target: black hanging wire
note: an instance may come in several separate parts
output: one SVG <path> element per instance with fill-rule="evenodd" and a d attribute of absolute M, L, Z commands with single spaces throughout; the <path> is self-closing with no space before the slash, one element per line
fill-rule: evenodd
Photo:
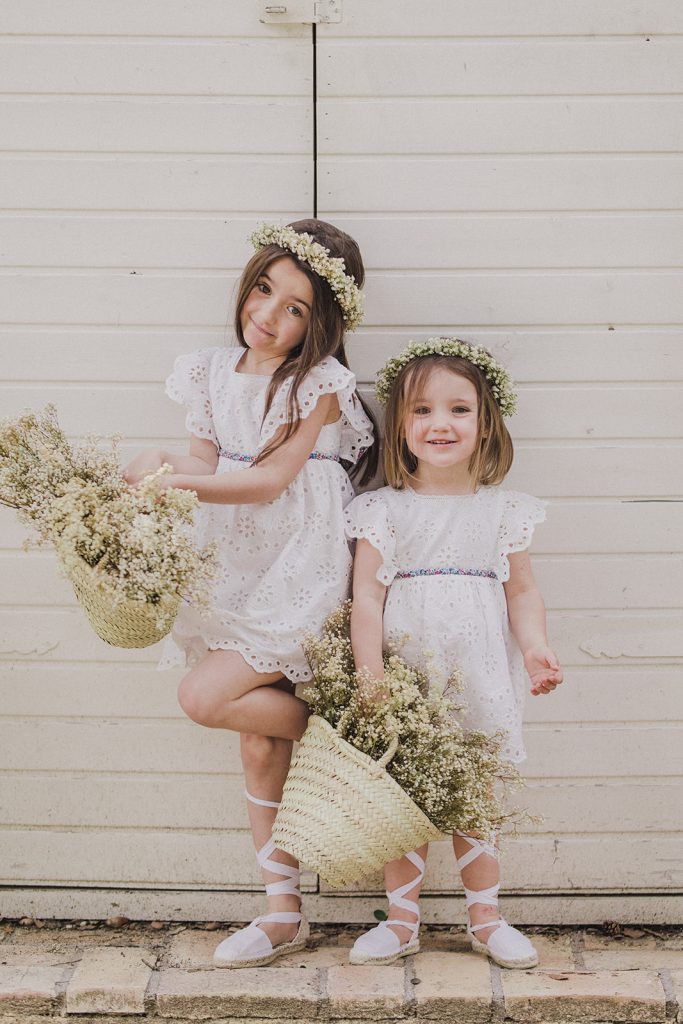
<path fill-rule="evenodd" d="M 317 26 L 313 22 L 312 31 L 313 69 L 312 68 L 313 91 L 313 189 L 313 216 L 317 218 L 318 214 L 318 183 L 317 174 L 318 152 L 317 123 Z"/>

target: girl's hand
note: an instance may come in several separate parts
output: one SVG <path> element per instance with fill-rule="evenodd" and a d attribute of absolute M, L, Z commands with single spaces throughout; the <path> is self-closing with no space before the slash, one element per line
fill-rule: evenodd
<path fill-rule="evenodd" d="M 357 673 L 359 694 L 362 702 L 367 705 L 372 705 L 380 703 L 389 697 L 389 690 L 385 685 L 383 680 L 374 677 L 366 667 Z"/>
<path fill-rule="evenodd" d="M 156 486 L 159 491 L 164 491 L 171 488 L 177 487 L 181 478 L 179 474 L 171 474 L 167 473 L 156 479 Z"/>
<path fill-rule="evenodd" d="M 133 485 L 137 484 L 145 477 L 157 471 L 164 463 L 164 453 L 159 449 L 150 449 L 142 452 L 137 456 L 124 468 L 123 473 L 124 478 L 128 484 Z"/>
<path fill-rule="evenodd" d="M 556 688 L 563 680 L 563 674 L 558 658 L 550 648 L 544 645 L 540 645 L 526 651 L 524 655 L 524 661 L 527 672 L 532 682 L 531 691 L 532 695 L 547 694 Z"/>

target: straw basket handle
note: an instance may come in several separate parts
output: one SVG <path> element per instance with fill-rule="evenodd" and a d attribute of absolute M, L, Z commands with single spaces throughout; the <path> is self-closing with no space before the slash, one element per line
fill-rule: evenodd
<path fill-rule="evenodd" d="M 384 754 L 376 763 L 380 768 L 384 769 L 395 754 L 398 748 L 399 743 L 398 736 L 394 736 L 391 741 L 389 746 Z"/>

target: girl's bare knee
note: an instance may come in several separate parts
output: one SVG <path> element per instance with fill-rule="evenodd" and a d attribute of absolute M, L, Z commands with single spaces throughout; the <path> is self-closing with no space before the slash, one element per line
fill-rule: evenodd
<path fill-rule="evenodd" d="M 198 724 L 210 727 L 216 726 L 216 710 L 215 703 L 207 694 L 199 679 L 191 671 L 180 683 L 178 691 L 178 700 L 181 708 L 190 719 Z"/>
<path fill-rule="evenodd" d="M 241 750 L 242 762 L 245 770 L 257 771 L 268 768 L 272 762 L 278 740 L 270 737 L 252 734 L 241 734 Z"/>

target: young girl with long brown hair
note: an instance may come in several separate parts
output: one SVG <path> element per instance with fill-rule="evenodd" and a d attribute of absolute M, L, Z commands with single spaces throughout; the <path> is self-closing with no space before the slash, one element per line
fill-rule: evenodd
<path fill-rule="evenodd" d="M 305 633 L 316 630 L 348 594 L 351 561 L 342 512 L 354 494 L 346 467 L 363 482 L 372 477 L 377 461 L 372 422 L 357 393 L 344 351 L 345 332 L 362 321 L 363 262 L 356 242 L 338 228 L 316 218 L 280 227 L 264 225 L 251 236 L 256 252 L 242 274 L 237 294 L 235 320 L 236 347 L 204 349 L 179 358 L 166 384 L 169 397 L 188 406 L 189 457 L 158 450 L 144 452 L 126 468 L 130 484 L 169 462 L 174 473 L 161 478 L 161 486 L 194 490 L 202 503 L 198 522 L 199 542 L 218 541 L 221 577 L 214 588 L 212 613 L 206 618 L 184 604 L 166 646 L 160 667 L 187 663 L 192 669 L 180 684 L 179 701 L 186 714 L 200 725 L 239 731 L 251 827 L 266 888 L 269 913 L 220 943 L 215 963 L 224 967 L 257 966 L 305 945 L 309 928 L 301 913 L 298 863 L 273 845 L 271 829 L 289 765 L 293 741 L 300 738 L 307 724 L 307 705 L 293 693 L 293 684 L 312 677 L 299 642 Z"/>

